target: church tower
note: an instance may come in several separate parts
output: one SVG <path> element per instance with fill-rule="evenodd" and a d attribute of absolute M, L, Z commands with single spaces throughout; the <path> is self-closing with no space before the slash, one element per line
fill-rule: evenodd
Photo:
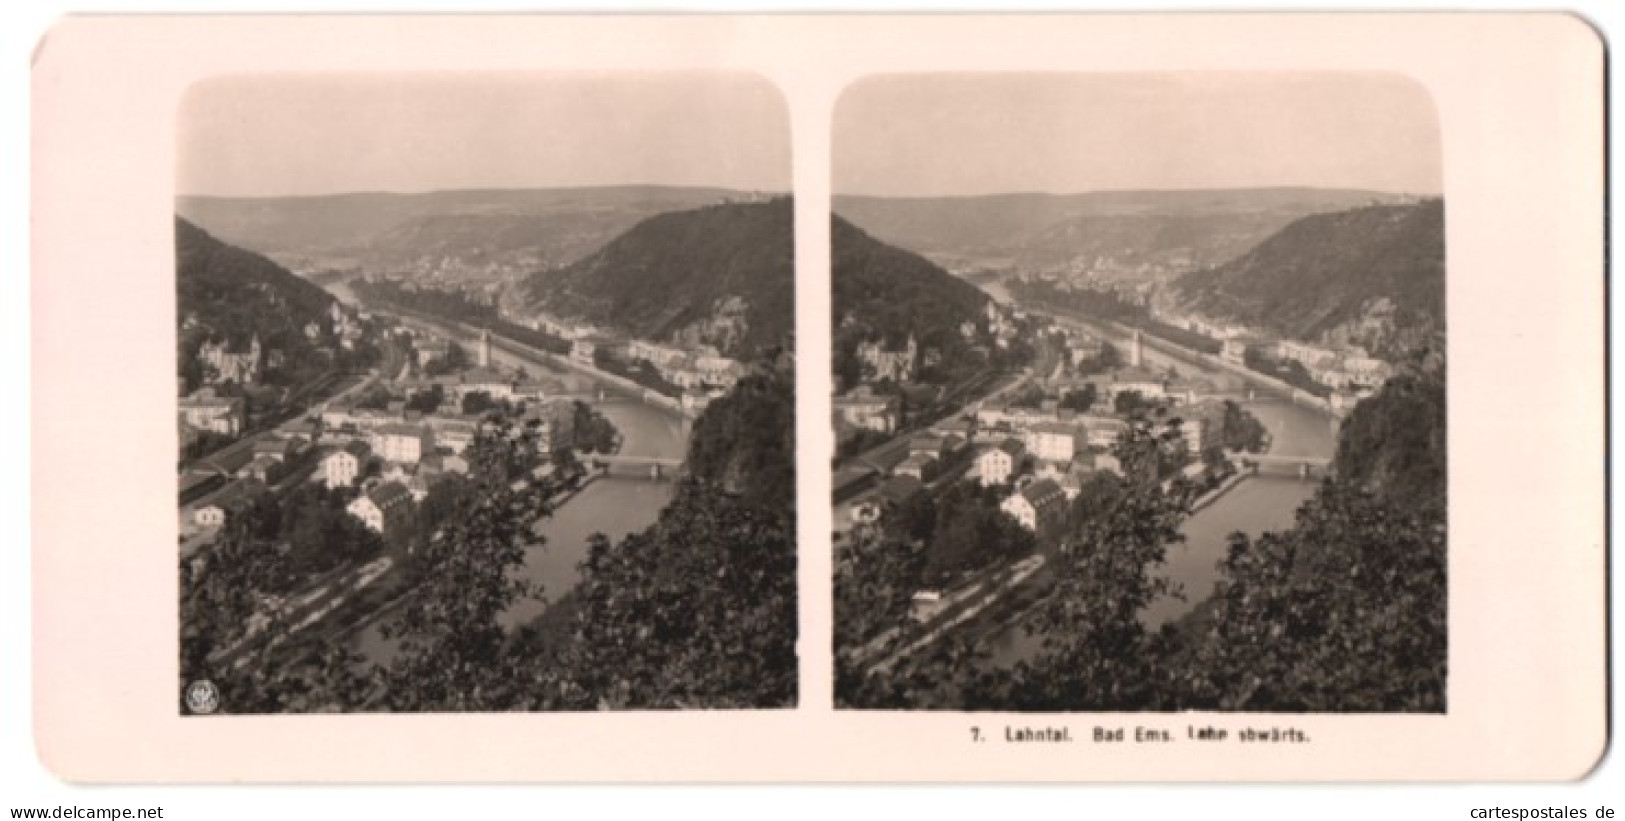
<path fill-rule="evenodd" d="M 1141 331 L 1136 328 L 1133 333 L 1131 349 L 1131 365 L 1134 367 L 1142 367 L 1143 355 L 1142 349 L 1143 345 Z"/>
<path fill-rule="evenodd" d="M 482 329 L 479 342 L 478 357 L 478 363 L 480 367 L 485 368 L 490 367 L 491 357 L 491 343 L 488 329 Z"/>

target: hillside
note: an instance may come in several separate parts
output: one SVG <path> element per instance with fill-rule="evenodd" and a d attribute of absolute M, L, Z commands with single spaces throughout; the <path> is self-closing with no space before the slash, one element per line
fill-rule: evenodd
<path fill-rule="evenodd" d="M 1164 276 L 1230 260 L 1292 221 L 1306 215 L 1399 199 L 1394 195 L 1362 190 L 1274 188 L 1179 191 L 1117 191 L 1062 195 L 1022 194 L 927 198 L 836 196 L 835 211 L 878 238 L 957 268 L 994 267 L 1048 268 L 1105 265 L 1139 276 Z"/>
<path fill-rule="evenodd" d="M 943 359 L 942 373 L 963 375 L 975 358 L 959 329 L 966 321 L 985 327 L 983 312 L 990 299 L 980 288 L 952 275 L 920 255 L 883 243 L 836 215 L 832 219 L 832 318 L 834 322 L 835 372 L 847 386 L 856 381 L 855 349 L 863 341 L 883 340 L 896 346 L 912 334 L 922 349 L 936 349 Z"/>
<path fill-rule="evenodd" d="M 566 264 L 584 257 L 647 216 L 743 196 L 724 189 L 649 186 L 616 186 L 587 188 L 442 191 L 410 194 L 372 193 L 253 198 L 178 196 L 176 209 L 183 216 L 226 241 L 271 256 L 295 268 L 341 267 L 366 272 L 455 279 L 492 277 Z"/>
<path fill-rule="evenodd" d="M 265 347 L 279 349 L 295 366 L 311 352 L 302 328 L 314 320 L 320 325 L 334 298 L 321 288 L 294 275 L 260 255 L 224 243 L 178 216 L 175 223 L 178 340 L 183 375 L 198 347 L 206 340 L 224 341 L 235 351 L 257 336 Z"/>
<path fill-rule="evenodd" d="M 1434 200 L 1415 205 L 1371 206 L 1299 219 L 1233 261 L 1189 274 L 1176 283 L 1170 298 L 1179 307 L 1216 317 L 1235 319 L 1299 339 L 1349 342 L 1367 346 L 1380 355 L 1396 355 L 1443 331 L 1445 280 L 1443 201 Z"/>
<path fill-rule="evenodd" d="M 519 289 L 528 308 L 608 327 L 645 339 L 714 345 L 726 355 L 746 359 L 785 343 L 794 326 L 794 262 L 792 200 L 783 198 L 764 203 L 732 203 L 658 215 L 644 220 L 596 252 L 561 270 L 534 274 Z"/>

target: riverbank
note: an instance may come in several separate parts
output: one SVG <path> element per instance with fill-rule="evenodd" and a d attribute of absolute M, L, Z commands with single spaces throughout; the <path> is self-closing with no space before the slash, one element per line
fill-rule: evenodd
<path fill-rule="evenodd" d="M 1227 478 L 1217 487 L 1205 493 L 1192 502 L 1190 513 L 1193 515 L 1216 502 L 1251 476 L 1246 473 L 1240 471 Z"/>
<path fill-rule="evenodd" d="M 662 394 L 632 380 L 597 368 L 568 356 L 537 348 L 506 336 L 456 320 L 425 314 L 391 305 L 377 310 L 407 316 L 463 343 L 472 343 L 482 331 L 488 334 L 494 348 L 515 357 L 529 358 L 534 363 L 557 371 L 564 370 L 571 371 L 603 385 L 614 387 L 625 396 L 638 399 L 651 406 L 672 414 L 675 419 L 692 421 L 698 414 L 684 408 L 679 400 Z"/>

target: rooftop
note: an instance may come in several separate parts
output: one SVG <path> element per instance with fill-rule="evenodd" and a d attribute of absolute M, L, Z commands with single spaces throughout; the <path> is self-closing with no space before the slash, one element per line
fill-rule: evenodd
<path fill-rule="evenodd" d="M 1027 484 L 1020 492 L 1034 507 L 1038 507 L 1054 503 L 1059 499 L 1064 499 L 1064 492 L 1060 485 L 1050 479 L 1043 479 Z"/>
<path fill-rule="evenodd" d="M 397 481 L 391 481 L 380 484 L 367 493 L 368 498 L 381 510 L 411 499 L 411 490 L 405 485 Z"/>

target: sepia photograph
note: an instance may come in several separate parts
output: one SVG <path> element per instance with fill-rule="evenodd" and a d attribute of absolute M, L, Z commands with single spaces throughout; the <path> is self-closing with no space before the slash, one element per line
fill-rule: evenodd
<path fill-rule="evenodd" d="M 788 113 L 776 89 L 758 76 L 726 73 L 569 74 L 449 73 L 269 73 L 214 77 L 189 88 L 179 111 L 174 229 L 179 511 L 180 708 L 183 714 L 788 708 L 797 704 L 794 395 L 794 273 Z"/>
<path fill-rule="evenodd" d="M 834 115 L 832 262 L 836 707 L 852 709 L 1368 713 L 1447 712 L 1445 237 L 1439 122 L 1427 89 L 1397 73 L 1184 73 L 891 75 L 864 79 L 845 90 Z"/>

